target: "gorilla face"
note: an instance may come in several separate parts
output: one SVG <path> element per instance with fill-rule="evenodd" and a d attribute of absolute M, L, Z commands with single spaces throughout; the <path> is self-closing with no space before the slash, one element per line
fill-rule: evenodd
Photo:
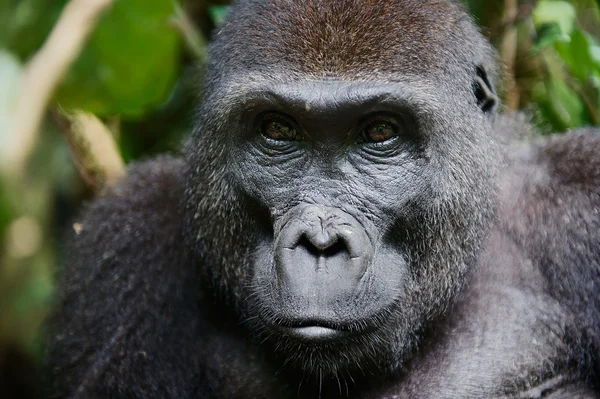
<path fill-rule="evenodd" d="M 343 86 L 338 83 L 313 82 L 296 84 L 279 84 L 252 101 L 252 111 L 243 118 L 248 120 L 232 157 L 239 188 L 263 206 L 263 216 L 270 229 L 256 245 L 257 249 L 253 257 L 252 285 L 256 293 L 256 304 L 266 325 L 279 333 L 308 342 L 322 342 L 371 329 L 374 320 L 385 319 L 396 301 L 402 297 L 407 283 L 407 253 L 391 238 L 394 222 L 410 217 L 407 205 L 408 191 L 426 193 L 428 188 L 422 186 L 428 171 L 422 168 L 427 162 L 423 140 L 415 134 L 418 129 L 414 114 L 403 100 L 393 100 L 390 91 L 372 84 L 358 84 Z"/>
<path fill-rule="evenodd" d="M 363 366 L 398 367 L 417 342 L 420 330 L 452 304 L 465 281 L 493 211 L 497 153 L 489 122 L 491 86 L 481 66 L 485 60 L 472 59 L 472 53 L 456 54 L 419 71 L 397 65 L 413 65 L 398 52 L 386 72 L 374 71 L 370 76 L 354 64 L 338 65 L 343 57 L 331 60 L 335 68 L 316 71 L 285 64 L 294 46 L 285 46 L 269 36 L 253 40 L 239 33 L 245 21 L 236 21 L 235 12 L 230 24 L 239 29 L 219 33 L 219 47 L 226 50 L 213 56 L 199 127 L 189 146 L 188 233 L 204 268 L 207 286 L 221 297 L 262 343 L 269 346 L 281 361 L 309 372 L 332 373 Z M 252 62 L 234 58 L 248 53 L 257 55 Z M 401 49 L 407 46 L 395 37 L 386 39 Z M 465 35 L 477 33 L 467 24 Z M 432 50 L 444 43 L 431 43 Z"/>

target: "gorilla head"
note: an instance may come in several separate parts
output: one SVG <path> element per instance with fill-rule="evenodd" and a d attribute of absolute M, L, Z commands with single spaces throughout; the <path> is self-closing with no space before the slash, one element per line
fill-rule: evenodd
<path fill-rule="evenodd" d="M 490 129 L 496 103 L 492 85 L 494 53 L 459 5 L 448 0 L 245 0 L 235 5 L 227 23 L 215 34 L 199 122 L 187 150 L 186 231 L 210 290 L 280 361 L 309 373 L 334 373 L 359 367 L 397 368 L 416 345 L 418 334 L 451 305 L 467 279 L 495 208 L 495 190 L 499 149 Z"/>

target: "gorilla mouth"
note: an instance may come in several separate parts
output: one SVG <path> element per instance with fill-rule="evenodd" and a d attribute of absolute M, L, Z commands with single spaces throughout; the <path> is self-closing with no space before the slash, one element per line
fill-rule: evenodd
<path fill-rule="evenodd" d="M 347 338 L 365 332 L 364 330 L 352 329 L 338 324 L 324 321 L 307 320 L 305 321 L 299 321 L 277 324 L 272 327 L 276 332 L 290 338 L 310 342 L 320 342 L 338 340 Z"/>
<path fill-rule="evenodd" d="M 315 325 L 313 326 L 298 327 L 292 328 L 285 328 L 288 330 L 288 334 L 294 337 L 304 340 L 310 341 L 329 340 L 342 338 L 346 335 L 351 333 L 346 331 L 334 329 L 332 328 Z"/>

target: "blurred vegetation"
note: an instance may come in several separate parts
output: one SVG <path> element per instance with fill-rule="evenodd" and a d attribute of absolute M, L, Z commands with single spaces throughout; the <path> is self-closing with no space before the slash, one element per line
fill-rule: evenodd
<path fill-rule="evenodd" d="M 5 364 L 10 363 L 10 369 L 28 357 L 40 359 L 40 326 L 51 305 L 54 275 L 61 255 L 60 236 L 66 229 L 76 227 L 73 223 L 80 207 L 97 194 L 103 183 L 103 154 L 95 144 L 81 146 L 81 141 L 104 135 L 116 143 L 117 153 L 126 162 L 166 151 L 175 152 L 191 128 L 201 86 L 202 68 L 206 60 L 206 43 L 211 31 L 224 20 L 227 10 L 226 1 L 176 0 L 116 0 L 103 14 L 81 52 L 53 92 L 31 151 L 26 151 L 23 170 L 14 170 L 4 163 L 20 145 L 21 137 L 13 133 L 20 120 L 13 120 L 23 82 L 28 78 L 27 66 L 45 42 L 68 0 L 0 0 L 0 166 L 0 218 L 0 397 L 7 377 Z M 597 0 L 464 0 L 485 33 L 497 47 L 507 70 L 503 94 L 507 110 L 526 110 L 542 134 L 589 125 L 600 126 L 600 6 Z M 86 151 L 97 156 L 95 170 L 86 159 Z M 78 118 L 82 110 L 88 118 Z"/>

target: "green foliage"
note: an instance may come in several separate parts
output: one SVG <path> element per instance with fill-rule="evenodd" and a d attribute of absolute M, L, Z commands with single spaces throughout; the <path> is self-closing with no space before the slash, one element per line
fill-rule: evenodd
<path fill-rule="evenodd" d="M 173 12 L 172 0 L 119 0 L 102 20 L 90 41 L 62 85 L 57 94 L 56 99 L 61 106 L 68 109 L 82 109 L 100 116 L 119 115 L 125 118 L 137 118 L 163 102 L 171 90 L 176 79 L 179 67 L 179 36 L 174 28 L 169 25 L 169 19 Z"/>
<path fill-rule="evenodd" d="M 555 47 L 558 53 L 565 62 L 573 76 L 578 79 L 583 83 L 595 81 L 600 77 L 600 47 L 595 39 L 585 32 L 577 29 L 571 32 L 569 41 L 555 43 Z"/>
<path fill-rule="evenodd" d="M 577 15 L 575 7 L 567 1 L 553 0 L 541 0 L 538 3 L 533 13 L 533 19 L 536 25 L 557 24 L 559 30 L 565 34 L 569 34 L 575 27 L 575 20 Z"/>
<path fill-rule="evenodd" d="M 532 16 L 537 36 L 531 48 L 531 53 L 540 57 L 544 67 L 543 82 L 535 88 L 533 97 L 547 121 L 557 130 L 566 130 L 573 127 L 592 124 L 599 124 L 600 104 L 600 47 L 595 39 L 579 26 L 576 6 L 566 1 L 540 0 Z M 592 9 L 585 12 L 598 11 L 598 6 L 588 5 Z"/>
<path fill-rule="evenodd" d="M 600 4 L 594 0 L 556 0 L 520 1 L 516 18 L 511 21 L 503 20 L 504 11 L 502 1 L 464 0 L 465 4 L 483 26 L 483 32 L 488 34 L 494 43 L 500 46 L 509 28 L 515 25 L 518 33 L 517 44 L 517 57 L 514 70 L 509 72 L 515 76 L 520 103 L 519 108 L 524 109 L 533 115 L 542 132 L 564 131 L 585 125 L 600 125 L 600 72 L 598 60 L 600 53 L 598 38 L 600 34 Z M 515 93 L 509 93 L 514 97 Z"/>
<path fill-rule="evenodd" d="M 568 86 L 560 75 L 551 71 L 541 84 L 537 85 L 534 90 L 533 95 L 539 110 L 544 116 L 545 122 L 550 124 L 554 129 L 561 130 L 566 130 L 573 126 L 580 126 L 585 124 L 589 120 L 583 103 L 578 95 Z"/>
<path fill-rule="evenodd" d="M 6 156 L 8 145 L 14 138 L 8 136 L 9 120 L 15 106 L 17 99 L 17 93 L 22 73 L 22 68 L 18 59 L 13 54 L 3 51 L 0 47 L 0 88 L 2 88 L 0 91 L 0 157 Z"/>
<path fill-rule="evenodd" d="M 213 6 L 208 9 L 210 17 L 216 26 L 223 24 L 227 16 L 229 10 L 229 6 L 218 5 L 214 5 L 216 6 Z"/>
<path fill-rule="evenodd" d="M 10 204 L 4 196 L 0 196 L 0 240 L 2 240 L 4 235 L 5 230 L 7 227 L 12 217 L 13 210 Z M 0 181 L 0 193 L 5 192 L 6 189 L 5 184 L 1 179 Z"/>
<path fill-rule="evenodd" d="M 538 32 L 538 36 L 531 49 L 532 54 L 538 54 L 543 50 L 559 42 L 569 42 L 570 38 L 561 28 L 559 24 L 555 22 L 550 22 L 544 24 L 540 26 Z"/>
<path fill-rule="evenodd" d="M 26 60 L 42 45 L 55 23 L 67 0 L 0 0 L 0 47 L 5 47 L 22 60 Z"/>

